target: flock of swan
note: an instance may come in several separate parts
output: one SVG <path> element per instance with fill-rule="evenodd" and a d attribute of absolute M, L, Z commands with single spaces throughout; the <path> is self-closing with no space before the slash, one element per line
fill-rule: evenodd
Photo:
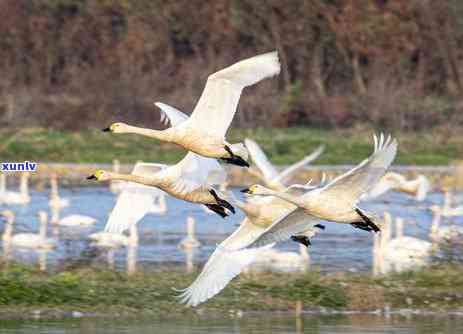
<path fill-rule="evenodd" d="M 161 214 L 167 210 L 164 195 L 203 206 L 224 219 L 240 210 L 246 215 L 237 229 L 217 246 L 200 273 L 190 286 L 180 291 L 179 300 L 189 306 L 195 306 L 215 296 L 235 277 L 252 266 L 289 266 L 306 267 L 309 261 L 307 250 L 312 238 L 334 224 L 348 224 L 354 228 L 374 233 L 374 258 L 378 273 L 392 266 L 401 269 L 411 258 L 420 266 L 433 248 L 432 243 L 403 235 L 403 221 L 398 220 L 396 237 L 391 239 L 391 218 L 382 219 L 375 213 L 363 209 L 361 203 L 392 190 L 414 195 L 417 201 L 422 201 L 431 187 L 428 181 L 422 174 L 416 180 L 407 180 L 401 174 L 387 172 L 397 153 L 398 143 L 393 137 L 380 134 L 373 137 L 371 155 L 350 170 L 330 180 L 323 178 L 318 185 L 310 181 L 304 184 L 291 184 L 291 177 L 323 153 L 324 147 L 320 147 L 300 161 L 280 172 L 270 161 L 255 141 L 247 139 L 242 143 L 229 143 L 225 136 L 234 117 L 242 90 L 246 87 L 279 74 L 280 66 L 277 52 L 270 52 L 238 62 L 209 76 L 204 91 L 190 116 L 173 107 L 159 102 L 154 104 L 160 109 L 162 122 L 171 126 L 164 130 L 142 128 L 123 123 L 113 123 L 102 131 L 114 133 L 132 133 L 179 145 L 188 152 L 177 164 L 169 166 L 162 164 L 137 162 L 130 174 L 121 173 L 117 162 L 112 171 L 98 170 L 88 177 L 89 180 L 109 181 L 111 190 L 118 193 L 118 198 L 103 231 L 88 236 L 96 245 L 112 249 L 134 245 L 138 242 L 136 225 L 147 213 Z M 246 200 L 237 199 L 232 192 L 224 189 L 227 177 L 225 170 L 219 162 L 246 168 L 262 182 L 241 190 Z M 8 222 L 3 243 L 19 244 L 23 238 L 22 246 L 41 247 L 53 245 L 53 241 L 46 238 L 46 218 L 43 212 L 39 213 L 41 222 L 40 233 L 28 236 L 12 235 L 12 213 L 4 210 L 3 215 Z M 52 223 L 65 226 L 95 224 L 95 218 L 77 215 L 59 218 L 59 210 L 67 205 L 66 200 L 59 197 L 56 181 L 52 179 L 49 205 L 52 210 Z M 448 204 L 443 207 L 433 207 L 434 219 L 432 227 L 432 240 L 458 235 L 459 229 L 444 231 L 439 225 L 440 217 L 459 214 L 461 209 Z M 31 201 L 25 186 L 21 180 L 20 192 L 14 195 L 6 190 L 2 180 L 0 201 L 5 204 Z M 201 244 L 194 234 L 194 221 L 190 216 L 187 220 L 187 236 L 178 246 L 184 249 L 198 248 Z M 300 245 L 300 253 L 280 252 L 272 247 L 288 239 Z"/>

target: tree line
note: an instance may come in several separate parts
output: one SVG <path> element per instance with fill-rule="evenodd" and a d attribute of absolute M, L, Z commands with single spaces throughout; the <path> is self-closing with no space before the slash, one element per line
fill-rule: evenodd
<path fill-rule="evenodd" d="M 246 89 L 235 122 L 238 127 L 264 126 L 285 127 L 291 126 L 348 127 L 358 123 L 369 123 L 379 127 L 408 130 L 420 129 L 449 124 L 459 126 L 463 125 L 463 2 L 459 0 L 293 0 L 289 1 L 271 0 L 163 0 L 1 0 L 0 6 L 0 123 L 4 126 L 43 126 L 73 130 L 97 126 L 117 120 L 153 126 L 159 126 L 159 118 L 152 103 L 159 100 L 190 113 L 200 95 L 209 74 L 246 57 L 277 49 L 282 63 L 282 71 L 279 77 Z"/>

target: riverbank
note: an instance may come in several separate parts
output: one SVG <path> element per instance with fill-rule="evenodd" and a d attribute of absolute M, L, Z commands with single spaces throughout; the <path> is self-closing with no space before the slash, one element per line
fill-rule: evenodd
<path fill-rule="evenodd" d="M 3 161 L 25 161 L 83 163 L 111 163 L 113 159 L 118 159 L 123 163 L 133 163 L 138 160 L 169 163 L 176 163 L 186 152 L 172 144 L 168 144 L 134 135 L 118 135 L 103 133 L 97 129 L 78 132 L 71 132 L 34 128 L 18 130 L 0 130 L 0 151 Z M 297 161 L 314 150 L 321 144 L 325 145 L 325 152 L 313 164 L 324 165 L 356 164 L 372 153 L 372 134 L 376 130 L 366 126 L 359 126 L 351 129 L 331 130 L 304 128 L 272 129 L 230 129 L 229 142 L 242 141 L 246 136 L 260 143 L 274 164 L 285 165 Z M 399 139 L 399 152 L 394 164 L 401 165 L 446 165 L 463 158 L 463 136 L 450 133 L 448 129 L 434 129 L 426 131 L 392 133 Z"/>
<path fill-rule="evenodd" d="M 216 297 L 196 308 L 187 308 L 177 302 L 173 288 L 187 287 L 199 273 L 187 274 L 176 267 L 166 267 L 146 270 L 129 277 L 122 273 L 94 268 L 73 269 L 56 273 L 43 273 L 29 267 L 15 265 L 0 273 L 0 319 L 27 318 L 53 318 L 91 316 L 116 318 L 144 316 L 167 317 L 195 316 L 221 314 L 241 314 L 249 312 L 293 312 L 300 305 L 304 311 L 325 313 L 360 312 L 380 312 L 386 310 L 408 309 L 417 312 L 457 313 L 463 311 L 463 268 L 446 266 L 434 267 L 421 271 L 390 275 L 374 278 L 369 274 L 340 273 L 332 275 L 324 275 L 314 272 L 295 274 L 283 274 L 271 273 L 242 275 L 236 279 Z"/>

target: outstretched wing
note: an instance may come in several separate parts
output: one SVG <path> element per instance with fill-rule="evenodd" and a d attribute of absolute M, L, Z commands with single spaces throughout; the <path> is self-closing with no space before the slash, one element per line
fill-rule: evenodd
<path fill-rule="evenodd" d="M 188 306 L 195 306 L 211 298 L 217 294 L 235 277 L 244 269 L 253 262 L 256 256 L 262 249 L 248 249 L 240 250 L 265 230 L 263 228 L 253 224 L 246 218 L 237 230 L 220 244 L 213 253 L 194 282 L 179 295 L 180 301 Z"/>
<path fill-rule="evenodd" d="M 386 139 L 382 133 L 379 138 L 375 134 L 374 139 L 374 152 L 370 157 L 348 172 L 337 177 L 320 190 L 316 200 L 322 201 L 342 201 L 348 204 L 352 207 L 356 205 L 361 195 L 371 190 L 383 176 L 394 159 L 397 152 L 397 141 L 389 136 Z"/>
<path fill-rule="evenodd" d="M 158 197 L 163 195 L 163 192 L 157 188 L 152 187 L 132 182 L 127 182 L 118 197 L 115 205 L 109 216 L 108 220 L 105 227 L 105 232 L 116 233 L 121 233 L 129 228 L 143 218 L 146 214 L 150 213 L 152 208 Z M 131 174 L 144 175 L 152 175 L 156 173 L 161 169 L 166 168 L 166 166 L 161 164 L 155 164 L 138 162 L 135 166 Z"/>
<path fill-rule="evenodd" d="M 252 85 L 262 80 L 262 79 L 276 75 L 280 72 L 280 65 L 277 52 L 275 51 L 247 59 L 234 64 L 209 76 L 203 92 L 195 108 L 188 121 L 188 125 L 194 128 L 200 128 L 209 133 L 217 136 L 224 137 L 235 115 L 241 92 L 244 87 Z"/>
<path fill-rule="evenodd" d="M 266 155 L 258 144 L 254 141 L 250 139 L 246 138 L 245 141 L 245 145 L 253 161 L 263 175 L 264 175 L 265 179 L 270 181 L 278 176 L 278 172 L 269 160 Z"/>
<path fill-rule="evenodd" d="M 308 164 L 315 160 L 322 154 L 324 150 L 324 146 L 320 145 L 316 150 L 306 157 L 300 161 L 290 166 L 284 170 L 279 174 L 276 176 L 275 181 L 282 182 L 293 174 L 297 172 Z"/>
<path fill-rule="evenodd" d="M 161 173 L 165 173 L 166 177 L 176 176 L 175 186 L 175 190 L 184 193 L 188 193 L 200 188 L 222 183 L 226 181 L 226 174 L 224 170 L 216 160 L 211 158 L 206 158 L 192 152 L 188 152 L 186 156 L 179 162 L 175 165 L 171 166 L 160 172 Z M 158 174 L 162 179 L 163 175 Z"/>
<path fill-rule="evenodd" d="M 244 247 L 247 248 L 251 248 L 262 247 L 271 244 L 288 240 L 291 236 L 303 233 L 318 223 L 319 223 L 320 219 L 306 214 L 302 208 L 296 208 L 277 220 L 270 226 L 257 238 L 249 244 Z"/>
<path fill-rule="evenodd" d="M 188 119 L 188 115 L 171 106 L 168 105 L 161 102 L 155 102 L 157 103 L 153 103 L 159 108 L 160 108 L 161 118 L 161 122 L 167 125 L 169 122 L 171 126 L 174 127 L 180 124 L 186 120 Z"/>

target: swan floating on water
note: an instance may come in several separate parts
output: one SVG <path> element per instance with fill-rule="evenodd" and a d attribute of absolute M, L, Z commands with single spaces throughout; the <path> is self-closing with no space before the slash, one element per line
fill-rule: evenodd
<path fill-rule="evenodd" d="M 155 130 L 131 126 L 124 123 L 115 123 L 103 130 L 118 133 L 134 133 L 177 144 L 188 150 L 204 157 L 218 158 L 227 163 L 249 167 L 247 160 L 248 153 L 243 143 L 231 144 L 225 140 L 226 133 L 234 117 L 242 90 L 246 87 L 254 84 L 266 78 L 278 75 L 280 71 L 280 65 L 277 52 L 275 51 L 247 59 L 236 63 L 209 76 L 204 90 L 190 118 L 181 123 L 165 130 Z M 163 104 L 157 103 L 158 107 L 163 108 Z"/>
<path fill-rule="evenodd" d="M 31 199 L 30 194 L 29 196 L 28 180 L 30 176 L 29 173 L 23 173 L 20 175 L 20 179 L 19 192 L 7 191 L 6 186 L 6 173 L 0 173 L 0 204 L 11 205 L 22 205 L 30 203 Z"/>
<path fill-rule="evenodd" d="M 71 204 L 70 203 L 69 199 L 60 197 L 59 194 L 58 178 L 56 174 L 52 174 L 50 178 L 50 195 L 49 204 L 50 208 L 63 208 L 67 207 Z"/>

